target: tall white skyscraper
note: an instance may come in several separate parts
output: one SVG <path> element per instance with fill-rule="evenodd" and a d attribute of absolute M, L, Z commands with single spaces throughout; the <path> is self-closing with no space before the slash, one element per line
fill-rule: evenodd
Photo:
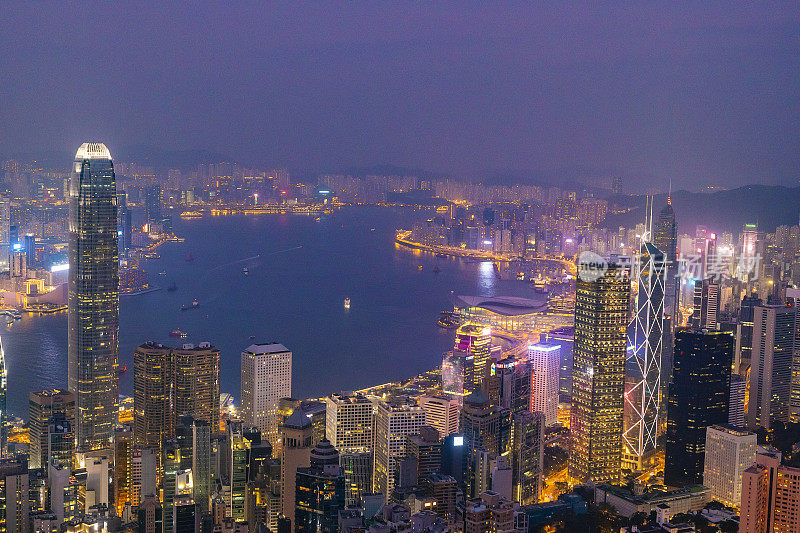
<path fill-rule="evenodd" d="M 278 440 L 278 399 L 291 396 L 292 386 L 292 352 L 280 343 L 253 344 L 241 353 L 241 405 L 244 425 L 260 428 L 263 437 L 275 446 Z"/>
<path fill-rule="evenodd" d="M 757 449 L 757 434 L 728 425 L 715 425 L 707 428 L 706 436 L 703 481 L 703 485 L 709 487 L 711 498 L 733 507 L 739 507 L 741 502 L 742 488 L 742 477 L 745 470 L 754 465 Z"/>
<path fill-rule="evenodd" d="M 373 467 L 373 492 L 384 494 L 387 499 L 395 487 L 395 483 L 399 461 L 405 456 L 406 436 L 419 433 L 419 428 L 425 424 L 425 412 L 417 405 L 406 403 L 392 403 L 382 402 L 378 404 L 375 419 L 375 437 Z"/>
<path fill-rule="evenodd" d="M 782 305 L 756 305 L 754 309 L 750 379 L 747 420 L 749 429 L 761 426 L 769 430 L 775 421 L 790 423 L 791 412 L 792 370 L 797 334 L 799 328 L 796 309 Z"/>
<path fill-rule="evenodd" d="M 560 344 L 542 342 L 528 347 L 529 357 L 533 373 L 533 384 L 531 394 L 531 410 L 535 412 L 543 412 L 545 419 L 545 427 L 555 425 L 558 421 L 558 403 L 560 356 Z"/>

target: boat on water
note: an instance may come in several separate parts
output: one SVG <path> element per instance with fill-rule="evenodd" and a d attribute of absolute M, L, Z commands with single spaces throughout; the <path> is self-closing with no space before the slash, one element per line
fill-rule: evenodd
<path fill-rule="evenodd" d="M 176 286 L 175 282 L 172 282 L 167 288 L 166 290 L 169 292 L 173 292 L 177 290 L 177 286 Z"/>
<path fill-rule="evenodd" d="M 184 305 L 180 306 L 182 311 L 186 311 L 191 309 L 195 309 L 199 307 L 199 303 L 197 299 L 195 298 L 191 304 L 190 306 Z"/>
<path fill-rule="evenodd" d="M 437 321 L 437 325 L 445 329 L 454 329 L 460 326 L 462 321 L 460 317 L 455 313 L 451 311 L 442 311 L 438 320 Z"/>
<path fill-rule="evenodd" d="M 159 272 L 159 275 L 163 275 L 162 276 L 167 274 L 167 272 L 166 271 L 163 271 Z"/>
<path fill-rule="evenodd" d="M 184 338 L 188 336 L 187 332 L 184 332 L 179 329 L 176 329 L 169 332 L 169 336 L 171 337 L 178 338 Z"/>
<path fill-rule="evenodd" d="M 344 308 L 346 309 L 350 309 L 351 303 L 351 302 L 350 298 L 345 298 L 344 301 Z"/>
<path fill-rule="evenodd" d="M 423 269 L 423 265 L 418 265 L 418 267 L 417 267 L 419 271 L 422 271 Z"/>
<path fill-rule="evenodd" d="M 249 275 L 249 271 L 247 267 L 245 265 L 242 270 L 243 274 L 245 275 Z"/>

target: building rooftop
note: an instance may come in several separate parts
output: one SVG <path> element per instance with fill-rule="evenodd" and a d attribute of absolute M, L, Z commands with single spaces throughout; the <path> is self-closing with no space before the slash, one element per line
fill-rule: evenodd
<path fill-rule="evenodd" d="M 285 346 L 279 343 L 273 342 L 272 343 L 254 344 L 245 349 L 245 353 L 250 353 L 256 355 L 290 352 Z"/>
<path fill-rule="evenodd" d="M 83 143 L 76 152 L 75 160 L 93 159 L 104 159 L 111 160 L 112 158 L 109 149 L 102 143 Z"/>
<path fill-rule="evenodd" d="M 457 296 L 455 305 L 459 307 L 475 307 L 482 308 L 497 314 L 508 316 L 516 316 L 544 312 L 547 310 L 547 302 L 525 298 L 508 296 L 492 297 L 470 296 Z"/>

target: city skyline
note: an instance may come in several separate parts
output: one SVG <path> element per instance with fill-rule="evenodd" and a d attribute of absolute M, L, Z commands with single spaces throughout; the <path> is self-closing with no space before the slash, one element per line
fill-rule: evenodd
<path fill-rule="evenodd" d="M 125 159 L 139 159 L 146 150 L 202 150 L 249 165 L 280 165 L 302 172 L 334 172 L 387 165 L 445 175 L 487 179 L 515 175 L 518 181 L 562 183 L 620 176 L 646 190 L 672 182 L 676 189 L 702 183 L 732 187 L 750 183 L 796 185 L 800 161 L 791 132 L 798 130 L 798 48 L 793 43 L 797 14 L 790 3 L 725 6 L 719 4 L 588 8 L 579 4 L 552 6 L 466 4 L 459 6 L 346 5 L 202 7 L 189 13 L 175 6 L 133 8 L 122 4 L 98 4 L 88 9 L 105 20 L 105 29 L 80 41 L 66 38 L 67 27 L 78 24 L 83 10 L 67 7 L 4 3 L 0 43 L 12 58 L 0 72 L 7 96 L 0 118 L 16 127 L 0 129 L 0 153 L 8 157 L 26 154 L 64 154 L 84 138 L 102 138 Z M 95 112 L 77 124 L 71 119 L 89 104 Z M 42 38 L 28 44 L 23 35 L 33 26 Z M 100 56 L 105 69 L 75 58 Z"/>

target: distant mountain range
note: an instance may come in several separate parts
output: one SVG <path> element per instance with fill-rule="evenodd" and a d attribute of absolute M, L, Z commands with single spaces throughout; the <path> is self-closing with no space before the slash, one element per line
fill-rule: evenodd
<path fill-rule="evenodd" d="M 683 233 L 694 234 L 697 225 L 704 225 L 714 232 L 724 232 L 739 233 L 745 223 L 757 223 L 760 231 L 773 232 L 778 225 L 796 225 L 800 216 L 800 187 L 791 188 L 782 186 L 749 185 L 740 188 L 712 193 L 694 193 L 686 191 L 677 191 L 672 194 L 672 204 L 675 214 L 679 234 Z M 607 228 L 623 227 L 630 228 L 645 219 L 645 196 L 641 196 L 614 196 L 610 201 L 618 205 L 630 207 L 631 211 L 624 214 L 608 216 L 604 223 Z M 667 194 L 656 195 L 653 213 L 656 220 L 661 209 L 666 205 Z"/>

